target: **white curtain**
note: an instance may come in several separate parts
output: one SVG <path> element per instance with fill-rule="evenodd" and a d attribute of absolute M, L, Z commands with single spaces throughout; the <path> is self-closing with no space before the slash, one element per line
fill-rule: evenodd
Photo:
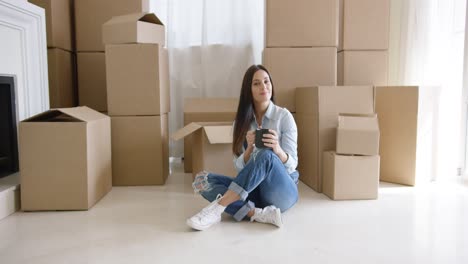
<path fill-rule="evenodd" d="M 162 20 L 166 27 L 166 38 L 169 55 L 171 91 L 171 112 L 169 116 L 169 132 L 171 133 L 183 126 L 183 103 L 185 98 L 196 97 L 238 97 L 244 72 L 252 64 L 261 64 L 261 56 L 264 45 L 264 0 L 150 0 L 150 9 Z M 170 142 L 170 156 L 183 157 L 183 142 Z"/>
<path fill-rule="evenodd" d="M 464 46 L 465 26 L 465 10 L 466 0 L 392 0 L 391 36 L 390 51 L 391 56 L 390 63 L 390 79 L 392 84 L 397 84 L 427 86 L 440 86 L 440 93 L 437 131 L 438 143 L 435 147 L 436 152 L 433 160 L 437 165 L 435 175 L 439 179 L 449 178 L 456 175 L 459 161 L 461 129 L 460 125 Z"/>

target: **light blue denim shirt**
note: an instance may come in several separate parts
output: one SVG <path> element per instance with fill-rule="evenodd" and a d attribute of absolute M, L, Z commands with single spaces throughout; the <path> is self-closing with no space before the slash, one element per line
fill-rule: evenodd
<path fill-rule="evenodd" d="M 278 135 L 281 148 L 288 154 L 288 159 L 284 164 L 287 170 L 288 174 L 295 172 L 298 164 L 297 151 L 297 127 L 294 119 L 291 113 L 287 109 L 277 106 L 271 101 L 262 120 L 262 128 L 272 129 L 276 131 Z M 244 152 L 239 156 L 234 156 L 234 164 L 237 171 L 240 172 L 246 164 L 244 161 Z M 250 126 L 250 130 L 255 130 L 259 128 L 257 121 L 254 119 Z M 254 147 L 254 151 L 250 157 L 250 160 L 254 155 L 254 153 L 259 150 Z M 244 147 L 242 151 L 246 151 Z"/>

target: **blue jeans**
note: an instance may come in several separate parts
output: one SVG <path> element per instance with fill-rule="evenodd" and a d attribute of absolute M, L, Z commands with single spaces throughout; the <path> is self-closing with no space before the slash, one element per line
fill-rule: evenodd
<path fill-rule="evenodd" d="M 196 178 L 194 184 L 204 181 L 203 188 L 197 189 L 203 197 L 211 202 L 215 200 L 218 194 L 223 194 L 228 190 L 235 191 L 241 198 L 227 206 L 225 212 L 231 215 L 238 221 L 244 219 L 248 212 L 257 207 L 262 208 L 273 204 L 283 212 L 292 207 L 298 201 L 298 194 L 297 183 L 298 175 L 297 171 L 289 175 L 286 169 L 277 155 L 271 149 L 262 149 L 256 153 L 252 153 L 250 160 L 235 178 L 211 173 L 205 175 L 201 175 Z"/>

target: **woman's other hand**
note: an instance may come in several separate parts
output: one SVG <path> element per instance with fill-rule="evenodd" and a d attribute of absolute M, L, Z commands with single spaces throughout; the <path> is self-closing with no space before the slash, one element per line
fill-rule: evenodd
<path fill-rule="evenodd" d="M 263 138 L 262 140 L 264 143 L 264 145 L 272 149 L 275 154 L 279 156 L 283 163 L 287 161 L 288 157 L 287 155 L 281 147 L 278 135 L 276 131 L 272 129 L 269 129 L 270 134 L 268 133 L 263 134 Z"/>
<path fill-rule="evenodd" d="M 255 142 L 255 130 L 249 130 L 246 135 L 247 147 L 248 149 L 252 149 Z"/>

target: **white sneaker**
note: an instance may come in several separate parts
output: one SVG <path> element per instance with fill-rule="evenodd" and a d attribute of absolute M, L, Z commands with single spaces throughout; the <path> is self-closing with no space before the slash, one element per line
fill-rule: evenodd
<path fill-rule="evenodd" d="M 194 229 L 202 231 L 221 221 L 221 215 L 224 211 L 226 207 L 219 204 L 218 201 L 222 198 L 222 194 L 218 194 L 216 200 L 211 203 L 206 207 L 204 208 L 198 213 L 190 218 L 186 220 L 187 225 Z"/>
<path fill-rule="evenodd" d="M 255 221 L 263 223 L 267 223 L 272 224 L 278 227 L 282 227 L 283 224 L 282 217 L 280 209 L 272 205 L 271 205 L 262 209 L 256 208 L 255 207 L 255 212 L 253 216 L 251 217 L 250 222 Z"/>

